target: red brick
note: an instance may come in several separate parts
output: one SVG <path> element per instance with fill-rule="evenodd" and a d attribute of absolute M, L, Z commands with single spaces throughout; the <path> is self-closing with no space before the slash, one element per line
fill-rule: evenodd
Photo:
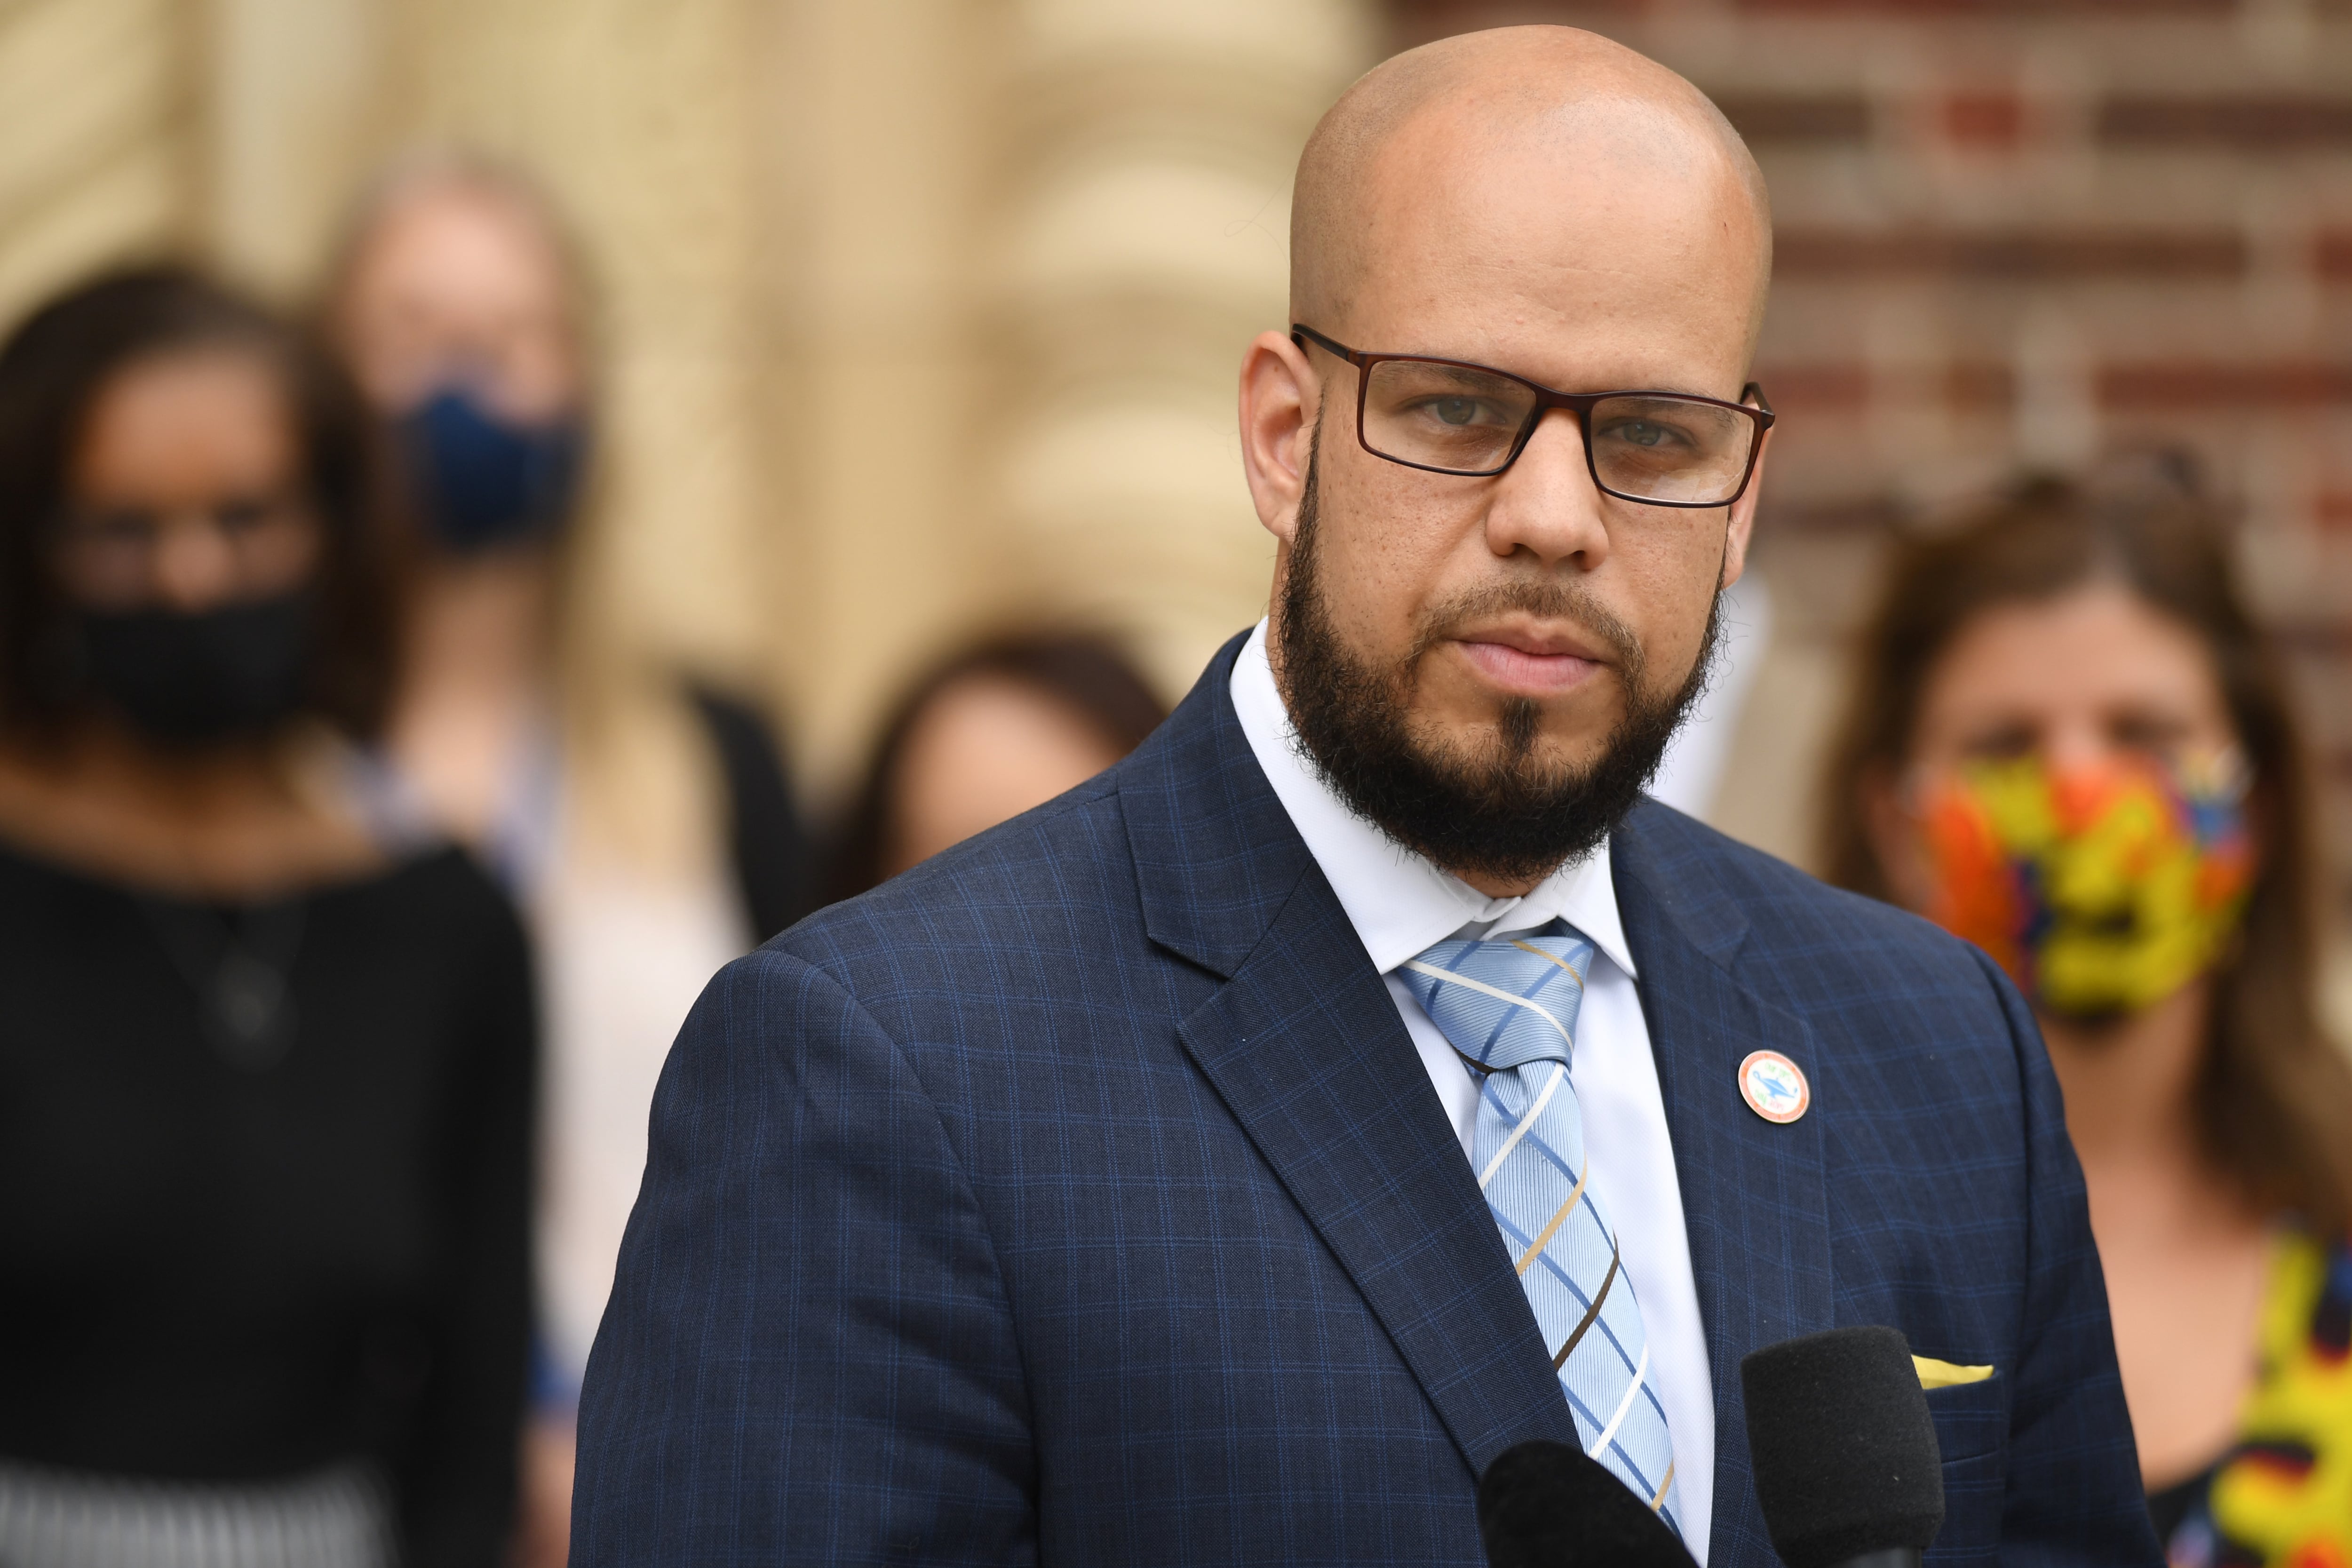
<path fill-rule="evenodd" d="M 1777 410 L 1799 415 L 1851 414 L 1877 402 L 1906 402 L 1916 399 L 1921 384 L 1875 376 L 1868 365 L 1856 362 L 1794 362 L 1780 363 L 1766 360 L 1756 372 Z M 1969 359 L 1942 365 L 1928 384 L 1934 395 L 1957 413 L 2003 412 L 2014 403 L 2015 375 L 2011 365 L 1999 362 Z"/>
<path fill-rule="evenodd" d="M 1947 405 L 1961 413 L 2007 409 L 2015 403 L 2015 374 L 2008 363 L 1992 362 L 1970 361 L 1955 363 L 1947 368 L 1944 377 L 1944 395 Z"/>
<path fill-rule="evenodd" d="M 1961 90 L 1942 95 L 1937 104 L 1936 123 L 1944 139 L 1957 146 L 1977 152 L 2014 152 L 2025 142 L 2029 116 L 2024 100 L 2013 90 Z"/>
<path fill-rule="evenodd" d="M 1781 366 L 1767 363 L 1758 367 L 1758 379 L 1777 411 L 1807 413 L 1863 407 L 1870 401 L 1872 388 L 1868 368 L 1859 363 L 1802 363 Z"/>
<path fill-rule="evenodd" d="M 2098 104 L 2095 133 L 2108 144 L 2153 147 L 2216 146 L 2255 152 L 2274 152 L 2300 148 L 2352 146 L 2352 98 L 2293 96 L 2189 98 L 2174 96 L 2117 94 Z"/>
<path fill-rule="evenodd" d="M 2258 153 L 2352 147 L 2352 98 L 2338 96 L 2186 96 L 2176 94 L 2119 93 L 2094 102 L 2091 114 L 2092 134 L 2104 145 L 2134 149 L 2213 148 Z M 1861 92 L 1762 93 L 1732 89 L 1717 93 L 1716 101 L 1752 144 L 1861 142 L 1870 135 L 1874 105 Z M 1966 145 L 2014 145 L 2031 122 L 2030 106 L 2013 93 L 1988 91 L 1955 93 L 1941 100 L 1939 119 L 1947 134 Z"/>
<path fill-rule="evenodd" d="M 2352 364 L 2324 361 L 2175 362 L 2108 365 L 2097 374 L 2097 392 L 2101 407 L 2119 414 L 2244 408 L 2307 408 L 2352 404 Z"/>
<path fill-rule="evenodd" d="M 1759 505 L 1762 524 L 1770 534 L 1790 533 L 1868 535 L 1885 533 L 1901 521 L 1901 510 L 1885 497 L 1845 501 L 1783 502 L 1776 500 L 1769 486 Z"/>
<path fill-rule="evenodd" d="M 1947 23 L 1971 18 L 2016 18 L 2038 20 L 2053 16 L 2147 18 L 2175 16 L 2226 16 L 2238 11 L 2237 0 L 1734 0 L 1738 12 L 1764 15 L 1818 15 L 1877 16 L 1897 21 Z"/>
<path fill-rule="evenodd" d="M 2095 279 L 2236 279 L 2247 269 L 2247 245 L 2236 230 L 2014 229 L 1994 232 L 1916 229 L 1873 232 L 1783 226 L 1775 237 L 1775 277 L 1841 279 L 1947 275 L 1958 279 L 2030 281 Z"/>
<path fill-rule="evenodd" d="M 2179 360 L 2111 363 L 2095 372 L 2095 395 L 2102 411 L 2121 415 L 2200 413 L 2235 409 L 2321 408 L 2352 404 L 2352 364 L 2319 360 L 2252 362 Z M 1904 388 L 1874 378 L 1869 366 L 1856 362 L 1767 362 L 1759 366 L 1758 376 L 1779 411 L 1803 416 L 1859 410 L 1878 400 L 1905 397 Z M 1941 368 L 1934 392 L 1955 413 L 2000 412 L 2015 405 L 2016 372 L 2007 362 L 1971 359 L 1952 362 Z M 2346 512 L 2331 521 L 2352 527 L 2352 494 L 2338 499 Z"/>
<path fill-rule="evenodd" d="M 1811 95 L 1742 94 L 1729 91 L 1715 98 L 1719 108 L 1750 144 L 1764 145 L 1798 142 L 1858 142 L 1868 137 L 1872 124 L 1872 106 L 1863 95 L 1832 93 Z"/>

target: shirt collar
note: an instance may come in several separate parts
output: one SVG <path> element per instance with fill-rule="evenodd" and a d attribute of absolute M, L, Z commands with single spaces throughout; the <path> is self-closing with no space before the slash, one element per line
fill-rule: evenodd
<path fill-rule="evenodd" d="M 1441 940 L 1460 936 L 1482 938 L 1537 928 L 1560 918 L 1574 927 L 1630 976 L 1635 973 L 1614 894 L 1608 838 L 1586 857 L 1561 866 L 1530 892 L 1517 898 L 1491 899 L 1390 837 L 1343 804 L 1309 760 L 1275 684 L 1266 651 L 1267 622 L 1260 620 L 1234 664 L 1229 688 L 1241 727 L 1263 771 L 1325 876 L 1379 972 L 1385 974 Z"/>

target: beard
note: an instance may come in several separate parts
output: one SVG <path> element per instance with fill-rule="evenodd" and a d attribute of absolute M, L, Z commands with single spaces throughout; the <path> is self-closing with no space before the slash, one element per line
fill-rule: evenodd
<path fill-rule="evenodd" d="M 1277 625 L 1282 693 L 1309 762 L 1351 811 L 1444 869 L 1512 883 L 1533 881 L 1594 849 L 1636 804 L 1674 734 L 1707 683 L 1720 646 L 1720 589 L 1710 608 L 1700 653 L 1686 679 L 1668 690 L 1653 689 L 1640 640 L 1577 584 L 1551 576 L 1493 584 L 1450 597 L 1421 614 L 1411 649 L 1391 666 L 1365 661 L 1345 644 L 1333 623 L 1319 581 L 1317 458 L 1311 449 Z M 1601 641 L 1612 655 L 1624 691 L 1625 710 L 1595 760 L 1580 769 L 1540 755 L 1542 706 L 1524 697 L 1499 697 L 1493 733 L 1470 739 L 1433 733 L 1414 721 L 1410 704 L 1422 662 L 1455 628 L 1510 610 L 1573 624 Z"/>

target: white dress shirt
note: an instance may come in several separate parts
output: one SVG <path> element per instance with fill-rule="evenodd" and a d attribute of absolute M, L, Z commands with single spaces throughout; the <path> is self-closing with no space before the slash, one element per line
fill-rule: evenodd
<path fill-rule="evenodd" d="M 1307 759 L 1272 677 L 1262 620 L 1239 656 L 1229 686 L 1242 728 L 1261 766 L 1388 987 L 1446 1115 L 1469 1158 L 1479 1095 L 1472 1074 L 1395 973 L 1400 965 L 1443 939 L 1498 937 L 1565 920 L 1597 947 L 1577 1020 L 1570 1080 L 1580 1108 L 1593 1198 L 1616 1233 L 1622 1269 L 1635 1290 L 1651 1353 L 1649 1379 L 1667 1415 L 1686 1543 L 1703 1567 L 1706 1560 L 1715 1456 L 1713 1393 L 1675 1162 L 1655 1066 L 1616 900 L 1607 841 L 1584 859 L 1562 866 L 1526 896 L 1492 900 L 1391 838 L 1345 805 Z"/>

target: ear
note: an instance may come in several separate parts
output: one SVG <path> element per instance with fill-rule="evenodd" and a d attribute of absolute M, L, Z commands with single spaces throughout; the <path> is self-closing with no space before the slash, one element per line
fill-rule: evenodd
<path fill-rule="evenodd" d="M 1747 489 L 1729 510 L 1722 578 L 1717 588 L 1728 588 L 1743 575 L 1747 553 L 1751 541 L 1756 511 L 1760 495 L 1773 431 L 1768 428 L 1762 438 Z"/>
<path fill-rule="evenodd" d="M 1304 351 L 1285 333 L 1266 331 L 1251 342 L 1241 369 L 1239 391 L 1240 434 L 1245 474 L 1261 523 L 1287 549 L 1294 536 L 1321 388 Z"/>

